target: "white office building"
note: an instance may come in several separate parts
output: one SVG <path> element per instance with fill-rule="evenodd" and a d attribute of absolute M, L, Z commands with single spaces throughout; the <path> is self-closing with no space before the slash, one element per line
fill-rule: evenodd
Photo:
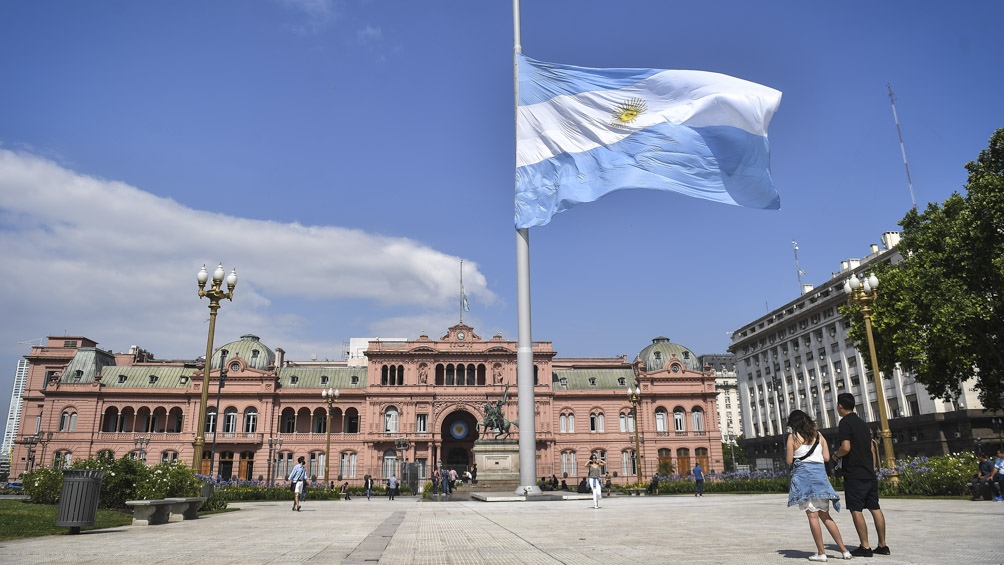
<path fill-rule="evenodd" d="M 867 343 L 857 344 L 847 335 L 851 323 L 840 316 L 839 308 L 848 303 L 843 287 L 848 277 L 868 274 L 874 265 L 884 262 L 897 263 L 903 259 L 895 248 L 899 240 L 899 232 L 886 232 L 882 237 L 882 247 L 874 243 L 865 258 L 845 260 L 830 280 L 817 287 L 806 284 L 800 297 L 734 331 L 730 351 L 735 354 L 738 393 L 746 458 L 758 468 L 784 466 L 784 438 L 787 416 L 791 410 L 800 409 L 816 419 L 820 428 L 831 441 L 835 439 L 839 416 L 836 409 L 837 394 L 848 392 L 855 396 L 858 415 L 871 424 L 877 436 L 879 414 L 873 375 L 866 368 Z M 963 395 L 951 400 L 932 399 L 925 387 L 898 368 L 882 380 L 896 457 L 943 454 L 975 448 L 977 438 L 992 441 L 991 413 L 985 411 L 971 385 L 963 387 Z"/>
<path fill-rule="evenodd" d="M 23 358 L 18 361 L 15 373 L 5 430 L 2 443 L 0 447 L 0 469 L 10 469 L 10 464 L 9 458 L 15 441 L 17 437 L 23 402 L 22 397 L 27 379 L 29 364 L 28 360 Z"/>

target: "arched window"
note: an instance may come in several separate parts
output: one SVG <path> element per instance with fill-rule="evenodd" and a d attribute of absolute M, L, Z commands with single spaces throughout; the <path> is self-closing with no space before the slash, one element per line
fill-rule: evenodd
<path fill-rule="evenodd" d="M 569 412 L 567 415 L 568 428 L 567 429 L 568 433 L 575 433 L 575 418 L 574 413 Z"/>
<path fill-rule="evenodd" d="M 397 433 L 398 431 L 399 413 L 396 407 L 390 405 L 385 412 L 384 418 L 385 422 L 384 431 L 388 433 Z"/>
<path fill-rule="evenodd" d="M 621 452 L 621 474 L 625 476 L 637 474 L 637 471 L 635 463 L 635 452 L 632 448 Z"/>
<path fill-rule="evenodd" d="M 291 408 L 285 408 L 281 415 L 281 433 L 294 433 L 296 430 L 296 412 Z"/>
<path fill-rule="evenodd" d="M 381 385 L 387 386 L 404 385 L 404 365 L 383 365 L 381 368 Z"/>
<path fill-rule="evenodd" d="M 703 410 L 699 407 L 695 407 L 692 412 L 692 418 L 693 430 L 696 432 L 700 432 L 704 431 L 704 415 Z"/>
<path fill-rule="evenodd" d="M 223 425 L 223 433 L 235 433 L 237 429 L 237 409 L 233 407 L 225 409 Z"/>
<path fill-rule="evenodd" d="M 204 433 L 211 433 L 215 432 L 216 428 L 217 420 L 217 413 L 215 407 L 208 407 L 206 413 L 206 417 Z"/>
<path fill-rule="evenodd" d="M 119 414 L 117 407 L 108 407 L 104 413 L 104 419 L 102 427 L 102 431 L 107 432 L 113 432 L 117 431 Z"/>
<path fill-rule="evenodd" d="M 59 425 L 59 431 L 73 432 L 75 430 L 77 418 L 77 414 L 75 411 L 67 410 L 61 414 Z"/>
<path fill-rule="evenodd" d="M 576 475 L 577 466 L 576 461 L 576 451 L 563 451 L 561 454 L 561 469 L 563 478 Z"/>
<path fill-rule="evenodd" d="M 255 433 L 257 429 L 258 412 L 256 408 L 252 407 L 245 410 L 243 430 L 245 434 Z"/>
<path fill-rule="evenodd" d="M 384 452 L 382 470 L 384 479 L 396 474 L 397 455 L 395 450 L 391 449 Z"/>
<path fill-rule="evenodd" d="M 166 462 L 177 461 L 179 460 L 179 456 L 178 452 L 169 450 L 167 451 L 163 451 L 161 457 L 161 462 Z"/>
<path fill-rule="evenodd" d="M 72 455 L 70 451 L 64 450 L 59 450 L 54 453 L 52 464 L 53 469 L 62 469 L 67 467 L 71 464 Z"/>
<path fill-rule="evenodd" d="M 180 433 L 182 430 L 184 418 L 184 414 L 181 408 L 175 407 L 170 410 L 166 432 L 171 433 Z"/>
<path fill-rule="evenodd" d="M 688 448 L 677 448 L 677 459 L 678 463 L 677 468 L 677 474 L 681 475 L 687 475 L 691 473 L 690 452 Z"/>
<path fill-rule="evenodd" d="M 135 431 L 143 433 L 147 433 L 152 431 L 151 420 L 151 413 L 149 408 L 145 407 L 141 407 L 136 413 L 135 422 Z"/>
<path fill-rule="evenodd" d="M 340 454 L 340 459 L 339 474 L 344 478 L 356 478 L 357 454 L 353 452 L 344 452 Z"/>
<path fill-rule="evenodd" d="M 313 433 L 326 433 L 327 429 L 327 410 L 324 408 L 317 408 L 312 415 L 312 422 L 311 429 Z"/>
<path fill-rule="evenodd" d="M 594 412 L 590 414 L 590 432 L 600 433 L 604 431 L 604 416 L 602 412 Z"/>
<path fill-rule="evenodd" d="M 561 414 L 559 417 L 559 433 L 567 433 L 567 418 L 566 414 Z"/>
<path fill-rule="evenodd" d="M 620 414 L 619 418 L 620 430 L 622 432 L 634 432 L 636 428 L 635 424 L 634 415 L 632 412 L 628 411 Z"/>
<path fill-rule="evenodd" d="M 293 458 L 293 452 L 281 452 L 277 454 L 275 463 L 273 479 L 286 479 L 294 467 Z"/>
<path fill-rule="evenodd" d="M 710 468 L 709 453 L 708 448 L 695 448 L 694 453 L 696 462 L 701 464 L 704 471 L 709 472 L 713 470 Z"/>
<path fill-rule="evenodd" d="M 345 413 L 345 433 L 354 434 L 359 434 L 359 414 L 356 408 L 349 408 Z"/>
<path fill-rule="evenodd" d="M 322 475 L 319 469 L 323 468 L 324 460 L 323 461 L 324 454 L 316 452 L 309 452 L 307 474 L 312 480 L 315 478 Z"/>
<path fill-rule="evenodd" d="M 660 408 L 655 411 L 656 429 L 657 433 L 660 432 L 664 433 L 668 431 L 667 428 L 667 412 L 662 408 Z"/>
<path fill-rule="evenodd" d="M 678 407 L 674 411 L 674 427 L 675 431 L 680 432 L 686 431 L 685 417 L 685 413 L 683 409 Z"/>

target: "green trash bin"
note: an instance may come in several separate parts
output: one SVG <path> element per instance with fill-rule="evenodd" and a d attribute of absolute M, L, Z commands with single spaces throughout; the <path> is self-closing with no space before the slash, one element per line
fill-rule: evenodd
<path fill-rule="evenodd" d="M 96 522 L 96 516 L 99 500 L 101 484 L 105 470 L 63 470 L 63 483 L 58 506 L 56 526 L 69 527 L 71 534 L 79 534 L 81 526 L 93 526 Z"/>

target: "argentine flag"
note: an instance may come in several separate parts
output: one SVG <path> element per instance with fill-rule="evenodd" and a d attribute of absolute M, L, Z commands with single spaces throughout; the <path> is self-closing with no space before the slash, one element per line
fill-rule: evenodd
<path fill-rule="evenodd" d="M 554 214 L 621 189 L 658 189 L 728 204 L 765 209 L 778 209 L 781 202 L 771 180 L 767 128 L 780 103 L 781 93 L 768 87 L 721 74 L 700 71 L 644 69 L 595 69 L 540 62 L 518 55 L 519 97 L 516 120 L 516 158 L 515 224 L 518 229 L 548 224 Z"/>

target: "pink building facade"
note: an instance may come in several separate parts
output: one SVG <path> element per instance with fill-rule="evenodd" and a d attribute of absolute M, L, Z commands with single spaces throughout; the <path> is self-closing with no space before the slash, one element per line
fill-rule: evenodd
<path fill-rule="evenodd" d="M 203 386 L 202 361 L 160 361 L 143 348 L 115 354 L 101 349 L 87 337 L 50 337 L 47 344 L 31 349 L 18 442 L 11 457 L 13 477 L 34 465 L 57 465 L 102 453 L 145 458 L 150 464 L 174 459 L 192 465 L 197 424 L 204 426 L 205 448 L 199 470 L 231 479 L 285 478 L 297 457 L 306 456 L 309 474 L 322 481 L 330 441 L 329 479 L 359 483 L 366 474 L 382 479 L 405 470 L 420 478 L 428 477 L 434 465 L 465 470 L 474 462 L 475 441 L 495 438 L 495 431 L 481 429 L 486 406 L 507 396 L 502 414 L 513 421 L 517 416 L 516 343 L 497 336 L 485 340 L 461 322 L 435 340 L 424 334 L 411 341 L 370 341 L 364 366 L 350 366 L 343 362 L 296 362 L 249 334 L 216 349 L 211 362 L 206 422 L 196 423 Z M 724 469 L 713 372 L 700 366 L 693 351 L 658 337 L 629 362 L 626 358 L 558 358 L 549 341 L 533 343 L 537 476 L 579 481 L 591 452 L 603 456 L 614 483 L 645 482 L 661 469 L 683 475 L 699 461 L 706 472 Z M 329 412 L 329 406 L 321 391 L 338 390 Z M 636 412 L 628 391 L 639 390 Z M 518 440 L 519 429 L 514 424 L 509 439 Z M 224 387 L 219 389 L 221 368 L 225 368 Z M 640 447 L 640 465 L 636 465 L 635 450 Z"/>

